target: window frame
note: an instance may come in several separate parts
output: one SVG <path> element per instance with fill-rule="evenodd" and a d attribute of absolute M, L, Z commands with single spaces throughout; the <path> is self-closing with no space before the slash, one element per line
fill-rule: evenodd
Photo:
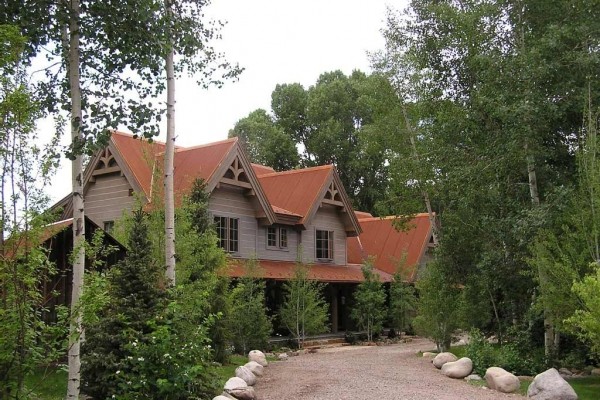
<path fill-rule="evenodd" d="M 288 236 L 288 231 L 287 227 L 273 226 L 267 226 L 266 229 L 266 240 L 265 245 L 268 250 L 276 250 L 287 251 L 289 243 Z"/>
<path fill-rule="evenodd" d="M 334 231 L 323 229 L 319 229 L 315 228 L 315 259 L 322 262 L 330 262 L 334 261 Z M 326 237 L 321 237 L 324 233 Z M 322 257 L 324 255 L 327 257 Z"/>
<path fill-rule="evenodd" d="M 214 215 L 213 218 L 218 239 L 218 246 L 228 253 L 239 253 L 239 247 L 240 241 L 239 234 L 240 218 L 220 215 Z"/>

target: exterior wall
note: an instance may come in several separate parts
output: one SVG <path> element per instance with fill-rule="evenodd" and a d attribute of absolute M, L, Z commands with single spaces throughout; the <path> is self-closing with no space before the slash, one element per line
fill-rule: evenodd
<path fill-rule="evenodd" d="M 283 227 L 287 229 L 287 236 L 288 244 L 287 249 L 275 249 L 267 248 L 267 226 L 261 226 L 258 228 L 257 245 L 257 255 L 258 259 L 271 260 L 296 261 L 298 253 L 298 238 L 299 234 L 292 226 L 276 225 L 276 227 Z"/>
<path fill-rule="evenodd" d="M 334 255 L 333 264 L 342 265 L 347 265 L 346 242 L 347 237 L 344 224 L 335 207 L 325 205 L 319 208 L 306 230 L 302 232 L 301 244 L 303 257 L 302 258 L 304 262 L 316 262 L 315 255 L 315 242 L 316 230 L 325 230 L 334 232 Z"/>
<path fill-rule="evenodd" d="M 105 221 L 115 221 L 121 218 L 125 210 L 130 211 L 135 204 L 135 196 L 129 194 L 132 188 L 126 178 L 119 173 L 117 173 L 97 176 L 95 182 L 90 182 L 89 186 L 85 195 L 85 215 L 102 228 Z"/>
<path fill-rule="evenodd" d="M 223 184 L 220 188 L 216 188 L 211 194 L 209 201 L 209 212 L 214 216 L 232 217 L 239 218 L 239 252 L 230 254 L 234 257 L 249 258 L 257 256 L 257 237 L 258 225 L 255 213 L 255 208 L 250 198 L 244 195 L 244 190 L 233 187 L 226 187 Z"/>

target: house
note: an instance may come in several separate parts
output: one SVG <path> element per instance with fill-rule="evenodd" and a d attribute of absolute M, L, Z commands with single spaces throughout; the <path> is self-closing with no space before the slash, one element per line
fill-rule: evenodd
<path fill-rule="evenodd" d="M 384 282 L 390 282 L 400 259 L 405 255 L 404 268 L 416 271 L 425 260 L 431 237 L 431 227 L 427 218 L 415 217 L 414 228 L 406 232 L 395 232 L 392 219 L 373 218 L 370 213 L 354 211 L 334 166 L 330 165 L 280 172 L 251 162 L 236 137 L 196 147 L 176 147 L 174 161 L 174 181 L 176 204 L 187 193 L 196 178 L 204 178 L 209 195 L 209 209 L 216 226 L 220 246 L 230 255 L 231 264 L 228 273 L 232 278 L 243 276 L 244 270 L 239 261 L 252 258 L 259 259 L 261 276 L 267 280 L 270 305 L 274 307 L 280 299 L 279 283 L 292 277 L 297 259 L 311 265 L 309 276 L 327 284 L 326 296 L 331 306 L 331 327 L 333 332 L 349 328 L 348 307 L 353 287 L 362 280 L 361 264 L 367 257 L 375 257 L 375 270 Z M 114 132 L 107 147 L 91 158 L 84 174 L 84 193 L 87 217 L 109 232 L 115 221 L 136 204 L 136 193 L 143 203 L 151 203 L 162 194 L 162 182 L 155 178 L 162 167 L 165 148 L 164 143 L 143 141 L 121 132 Z M 69 196 L 55 206 L 63 208 L 65 218 L 71 215 Z M 411 272 L 410 277 L 414 279 L 416 272 Z"/>

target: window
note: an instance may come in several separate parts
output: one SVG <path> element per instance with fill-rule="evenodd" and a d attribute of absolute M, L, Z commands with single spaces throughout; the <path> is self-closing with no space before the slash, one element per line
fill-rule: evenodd
<path fill-rule="evenodd" d="M 316 258 L 323 260 L 333 260 L 333 231 L 316 230 Z"/>
<path fill-rule="evenodd" d="M 267 227 L 267 248 L 274 249 L 287 249 L 288 245 L 287 234 L 287 228 L 269 226 L 271 227 Z"/>
<path fill-rule="evenodd" d="M 226 252 L 239 252 L 239 219 L 237 218 L 215 216 L 214 220 L 215 222 L 217 233 L 219 240 L 219 247 L 223 248 Z"/>
<path fill-rule="evenodd" d="M 105 232 L 110 233 L 113 231 L 114 227 L 114 221 L 104 221 L 103 227 Z"/>

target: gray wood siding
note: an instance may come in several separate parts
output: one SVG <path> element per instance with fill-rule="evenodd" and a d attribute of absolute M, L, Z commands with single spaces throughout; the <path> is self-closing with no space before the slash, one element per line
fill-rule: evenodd
<path fill-rule="evenodd" d="M 233 257 L 249 258 L 257 256 L 257 236 L 258 224 L 255 215 L 255 209 L 250 198 L 244 195 L 243 190 L 239 190 L 235 188 L 225 188 L 221 187 L 214 190 L 211 194 L 209 201 L 209 212 L 214 216 L 232 217 L 239 218 L 239 253 L 232 253 Z"/>
<path fill-rule="evenodd" d="M 301 245 L 304 262 L 315 262 L 315 236 L 316 230 L 325 230 L 334 232 L 334 264 L 343 265 L 347 264 L 346 243 L 346 234 L 344 224 L 340 216 L 335 208 L 328 206 L 323 206 L 317 211 L 310 224 L 305 231 L 302 231 Z"/>
<path fill-rule="evenodd" d="M 125 177 L 118 174 L 101 175 L 96 178 L 95 182 L 91 182 L 85 194 L 85 214 L 102 228 L 105 221 L 115 221 L 119 219 L 123 216 L 124 211 L 130 211 L 136 203 L 135 196 L 130 196 L 129 192 L 132 188 Z"/>
<path fill-rule="evenodd" d="M 286 250 L 280 249 L 271 249 L 266 246 L 267 226 L 261 226 L 258 228 L 257 245 L 257 256 L 259 259 L 270 260 L 296 261 L 298 249 L 298 233 L 292 226 L 276 226 L 279 227 L 283 227 L 287 229 L 287 234 L 288 246 Z"/>

